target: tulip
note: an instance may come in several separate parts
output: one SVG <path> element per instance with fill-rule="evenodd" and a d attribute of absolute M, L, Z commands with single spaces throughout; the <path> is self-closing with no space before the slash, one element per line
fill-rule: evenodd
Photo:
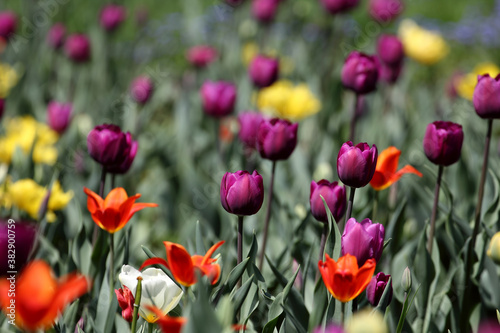
<path fill-rule="evenodd" d="M 374 306 L 378 305 L 383 294 L 386 288 L 389 288 L 388 295 L 389 299 L 388 304 L 391 302 L 393 293 L 392 282 L 388 285 L 389 280 L 392 275 L 386 275 L 380 271 L 377 275 L 372 278 L 366 289 L 366 293 L 368 301 Z"/>
<path fill-rule="evenodd" d="M 5 108 L 5 99 L 0 98 L 0 118 L 2 118 Z"/>
<path fill-rule="evenodd" d="M 487 254 L 492 260 L 498 264 L 500 264 L 500 232 L 498 232 L 494 234 L 495 235 L 491 238 L 487 252 Z"/>
<path fill-rule="evenodd" d="M 249 68 L 249 75 L 252 81 L 256 87 L 262 88 L 267 87 L 271 85 L 277 80 L 279 72 L 279 63 L 278 59 L 268 57 L 261 55 L 257 55 L 252 61 Z"/>
<path fill-rule="evenodd" d="M 16 326 L 26 331 L 47 330 L 52 327 L 59 316 L 67 305 L 87 292 L 90 286 L 89 280 L 80 274 L 74 273 L 65 276 L 57 280 L 49 265 L 43 261 L 39 260 L 35 260 L 27 265 L 15 279 L 14 282 L 4 278 L 0 282 L 0 304 L 5 314 L 9 314 L 10 310 L 8 308 L 11 304 L 15 304 L 15 318 Z M 15 293 L 9 292 L 11 282 L 15 283 Z"/>
<path fill-rule="evenodd" d="M 403 289 L 405 292 L 409 292 L 410 291 L 412 286 L 412 282 L 411 273 L 409 267 L 406 267 L 403 272 L 403 273 L 401 281 L 401 285 Z"/>
<path fill-rule="evenodd" d="M 342 145 L 337 158 L 337 170 L 339 178 L 344 184 L 356 188 L 365 187 L 370 181 L 374 175 L 377 162 L 378 153 L 376 145 L 369 146 L 367 143 L 360 143 L 355 146 L 350 140 Z"/>
<path fill-rule="evenodd" d="M 373 259 L 378 262 L 382 254 L 385 234 L 385 230 L 383 225 L 376 223 L 372 223 L 371 219 L 365 219 L 359 223 L 354 218 L 350 218 L 346 223 L 344 231 L 341 238 L 341 251 L 342 255 L 350 254 L 356 257 L 359 264 L 362 265 L 369 259 Z"/>
<path fill-rule="evenodd" d="M 498 320 L 485 320 L 487 321 L 482 321 L 479 326 L 477 332 L 480 333 L 500 333 L 500 325 Z M 498 314 L 498 309 L 497 312 Z"/>
<path fill-rule="evenodd" d="M 128 288 L 133 295 L 135 295 L 137 286 L 137 277 L 142 277 L 142 288 L 139 311 L 140 316 L 150 323 L 154 323 L 169 312 L 176 307 L 182 297 L 183 293 L 182 289 L 166 274 L 161 269 L 153 268 L 148 268 L 142 272 L 128 265 L 123 265 L 118 278 L 124 288 Z M 160 312 L 156 313 L 147 308 L 155 306 Z"/>
<path fill-rule="evenodd" d="M 64 48 L 65 48 L 65 52 L 68 58 L 77 63 L 83 63 L 89 61 L 91 56 L 90 49 L 90 42 L 87 36 L 83 34 L 74 34 L 69 36 L 66 40 Z"/>
<path fill-rule="evenodd" d="M 167 315 L 159 316 L 161 315 L 161 311 L 154 307 L 149 307 L 149 310 L 156 314 L 159 318 L 157 322 L 156 322 L 159 326 L 162 332 L 163 333 L 180 333 L 183 327 L 187 321 L 187 319 L 183 317 L 171 317 Z"/>
<path fill-rule="evenodd" d="M 0 37 L 8 41 L 11 36 L 15 33 L 17 25 L 17 17 L 15 13 L 10 11 L 0 11 Z"/>
<path fill-rule="evenodd" d="M 359 2 L 359 0 L 321 0 L 321 2 L 324 8 L 333 15 L 336 14 L 346 12 L 357 6 Z"/>
<path fill-rule="evenodd" d="M 443 121 L 435 121 L 427 126 L 427 127 L 423 142 L 423 146 L 425 154 L 432 163 L 443 166 L 448 166 L 457 162 L 460 157 L 464 134 L 461 125 L 455 123 Z"/>
<path fill-rule="evenodd" d="M 64 43 L 65 33 L 66 35 L 66 30 L 65 26 L 61 23 L 57 23 L 51 27 L 48 32 L 46 40 L 49 46 L 56 50 L 60 49 Z"/>
<path fill-rule="evenodd" d="M 345 332 L 341 326 L 337 326 L 336 324 L 331 324 L 327 326 L 326 326 L 324 330 L 323 329 L 321 326 L 316 328 L 313 332 L 314 333 L 343 333 Z"/>
<path fill-rule="evenodd" d="M 240 127 L 238 137 L 247 148 L 257 149 L 257 136 L 260 125 L 264 118 L 261 113 L 257 112 L 244 112 L 238 115 L 238 120 Z"/>
<path fill-rule="evenodd" d="M 134 295 L 128 287 L 124 286 L 122 287 L 124 288 L 116 289 L 115 288 L 115 293 L 117 297 L 118 303 L 120 307 L 122 310 L 122 317 L 128 322 L 132 322 L 133 318 L 134 303 L 135 303 Z"/>
<path fill-rule="evenodd" d="M 125 19 L 126 15 L 125 7 L 113 4 L 108 4 L 103 7 L 100 14 L 99 20 L 101 25 L 105 30 L 109 32 L 113 31 L 118 28 Z"/>
<path fill-rule="evenodd" d="M 122 165 L 130 155 L 132 140 L 128 140 L 128 136 L 121 131 L 120 127 L 110 124 L 104 124 L 95 127 L 94 129 L 89 132 L 87 139 L 87 146 L 89 154 L 94 160 L 106 168 L 110 168 Z"/>
<path fill-rule="evenodd" d="M 253 0 L 251 9 L 253 17 L 258 21 L 265 23 L 269 23 L 274 20 L 276 13 L 278 8 L 279 2 L 278 0 Z"/>
<path fill-rule="evenodd" d="M 49 102 L 47 116 L 47 121 L 52 130 L 53 130 L 60 134 L 64 133 L 64 132 L 69 125 L 72 111 L 72 105 L 69 103 L 60 103 L 55 101 Z"/>
<path fill-rule="evenodd" d="M 404 58 L 404 51 L 402 43 L 397 36 L 391 35 L 383 35 L 378 38 L 377 44 L 377 53 L 379 57 L 383 64 L 396 67 L 401 64 Z"/>
<path fill-rule="evenodd" d="M 325 200 L 337 224 L 340 221 L 346 210 L 346 190 L 345 186 L 340 186 L 336 181 L 331 183 L 324 179 L 323 179 L 318 182 L 312 181 L 310 188 L 310 201 L 311 213 L 318 221 L 327 223 L 328 219 L 322 198 Z"/>
<path fill-rule="evenodd" d="M 473 102 L 476 112 L 481 118 L 490 119 L 496 119 L 500 118 L 500 73 L 494 78 L 487 74 L 484 75 L 478 75 L 478 82 L 474 90 L 473 98 Z"/>
<path fill-rule="evenodd" d="M 210 280 L 212 285 L 216 284 L 220 277 L 221 269 L 216 259 L 212 259 L 211 257 L 216 250 L 225 242 L 221 241 L 215 244 L 208 250 L 204 256 L 196 255 L 191 256 L 182 245 L 166 241 L 165 242 L 166 254 L 167 260 L 160 258 L 150 258 L 143 263 L 140 270 L 147 266 L 157 264 L 162 265 L 169 269 L 177 282 L 184 286 L 189 287 L 197 282 L 197 278 L 195 269 L 203 276 L 207 276 Z"/>
<path fill-rule="evenodd" d="M 403 11 L 404 7 L 402 1 L 398 0 L 370 0 L 369 7 L 369 11 L 371 16 L 376 20 L 383 23 L 389 22 L 393 20 Z"/>
<path fill-rule="evenodd" d="M 402 152 L 395 147 L 391 146 L 381 152 L 380 156 L 378 157 L 375 172 L 369 184 L 377 191 L 383 190 L 387 188 L 397 181 L 405 174 L 410 173 L 415 174 L 420 177 L 422 177 L 422 175 L 418 170 L 413 167 L 409 165 L 405 165 L 404 167 L 397 171 L 398 161 Z"/>
<path fill-rule="evenodd" d="M 37 230 L 35 226 L 29 223 L 21 221 L 15 221 L 11 219 L 5 220 L 1 219 L 0 222 L 0 276 L 6 275 L 8 271 L 20 271 L 26 263 L 29 256 L 33 248 Z M 15 237 L 11 238 L 15 240 L 15 243 L 10 244 L 19 244 L 20 245 L 9 248 L 9 230 L 13 230 Z M 15 262 L 11 267 L 9 264 L 9 254 L 14 253 L 8 249 L 15 250 Z"/>
<path fill-rule="evenodd" d="M 142 105 L 146 104 L 150 99 L 154 89 L 154 86 L 152 81 L 149 77 L 145 76 L 139 76 L 132 81 L 130 88 L 130 94 L 133 100 L 138 103 Z"/>
<path fill-rule="evenodd" d="M 339 258 L 337 262 L 326 254 L 326 259 L 324 262 L 320 260 L 318 266 L 324 283 L 331 295 L 338 300 L 344 303 L 352 300 L 364 291 L 374 274 L 376 263 L 374 259 L 369 259 L 360 267 L 355 256 L 347 254 Z"/>
<path fill-rule="evenodd" d="M 295 148 L 297 143 L 297 137 L 298 123 L 293 123 L 293 124 L 286 120 L 277 118 L 267 119 L 262 121 L 259 128 L 257 136 L 257 146 L 261 157 L 274 161 L 287 159 L 291 155 Z"/>
<path fill-rule="evenodd" d="M 376 57 L 364 54 L 357 51 L 352 51 L 345 61 L 341 74 L 341 80 L 343 85 L 357 94 L 366 94 L 375 91 L 378 79 L 378 69 L 379 65 Z"/>
<path fill-rule="evenodd" d="M 478 78 L 487 74 L 492 78 L 494 78 L 500 74 L 500 68 L 496 64 L 489 62 L 483 62 L 476 65 L 472 71 L 466 74 L 461 72 L 455 72 L 450 81 L 451 88 L 456 91 L 451 91 L 468 100 L 473 101 L 474 92 L 476 87 L 478 84 Z M 487 92 L 490 89 L 486 89 L 486 95 L 492 94 Z M 481 103 L 480 98 L 479 101 Z"/>
<path fill-rule="evenodd" d="M 402 62 L 401 64 L 400 64 L 396 66 L 388 66 L 384 64 L 382 64 L 379 68 L 379 79 L 389 84 L 394 84 L 398 79 L 401 73 L 403 66 Z"/>
<path fill-rule="evenodd" d="M 204 112 L 210 116 L 218 118 L 226 116 L 233 112 L 236 99 L 236 86 L 231 83 L 222 81 L 215 82 L 211 81 L 206 81 L 202 86 L 200 91 L 202 102 Z"/>
<path fill-rule="evenodd" d="M 207 45 L 200 45 L 192 47 L 187 51 L 186 57 L 191 64 L 196 67 L 201 68 L 205 67 L 214 61 L 217 57 L 217 52 L 214 48 Z"/>
<path fill-rule="evenodd" d="M 94 222 L 102 229 L 110 233 L 115 233 L 123 228 L 135 213 L 147 207 L 157 207 L 158 205 L 154 203 L 134 203 L 141 195 L 139 194 L 129 197 L 123 188 L 115 188 L 111 190 L 105 199 L 101 198 L 100 196 L 84 186 L 84 191 L 87 195 L 87 207 Z"/>
<path fill-rule="evenodd" d="M 346 333 L 364 333 L 368 332 L 373 333 L 389 333 L 389 330 L 385 321 L 384 316 L 380 311 L 373 311 L 368 309 L 354 313 L 352 317 L 348 321 L 346 325 Z"/>
<path fill-rule="evenodd" d="M 75 326 L 75 330 L 74 333 L 84 332 L 85 324 L 84 318 L 82 317 L 81 317 Z"/>
<path fill-rule="evenodd" d="M 137 153 L 138 147 L 138 142 L 133 140 L 132 141 L 132 137 L 130 133 L 126 133 L 126 140 L 127 144 L 130 148 L 129 152 L 125 159 L 122 163 L 118 165 L 114 165 L 107 168 L 106 171 L 115 174 L 123 174 L 127 172 L 130 168 L 134 160 Z"/>
<path fill-rule="evenodd" d="M 220 191 L 221 203 L 225 210 L 230 213 L 237 215 L 246 216 L 256 214 L 260 209 L 262 205 L 264 197 L 263 180 L 256 170 L 251 174 L 246 171 L 238 171 L 234 173 L 226 172 L 222 179 Z"/>

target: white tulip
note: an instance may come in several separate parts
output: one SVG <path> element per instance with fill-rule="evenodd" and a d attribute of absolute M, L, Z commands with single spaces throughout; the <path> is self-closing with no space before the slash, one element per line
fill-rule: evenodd
<path fill-rule="evenodd" d="M 135 297 L 137 284 L 137 277 L 141 276 L 143 278 L 142 283 L 142 292 L 140 304 L 139 313 L 147 322 L 154 323 L 159 319 L 154 313 L 146 309 L 146 306 L 153 306 L 158 308 L 165 315 L 174 308 L 179 302 L 183 294 L 182 289 L 178 287 L 176 283 L 160 269 L 152 268 L 148 268 L 142 272 L 128 265 L 123 265 L 119 275 L 119 279 L 122 285 L 130 289 Z"/>

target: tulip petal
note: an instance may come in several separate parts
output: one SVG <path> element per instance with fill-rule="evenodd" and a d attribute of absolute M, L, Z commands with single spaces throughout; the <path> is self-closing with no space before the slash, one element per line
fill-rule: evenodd
<path fill-rule="evenodd" d="M 392 174 L 396 172 L 401 152 L 400 150 L 393 146 L 391 146 L 381 152 L 377 160 L 376 170 L 380 171 L 384 173 Z"/>
<path fill-rule="evenodd" d="M 152 258 L 148 259 L 145 261 L 143 263 L 139 269 L 139 270 L 143 270 L 145 267 L 153 265 L 162 265 L 168 269 L 170 270 L 170 268 L 167 261 L 166 260 L 162 258 L 156 257 L 157 258 Z"/>
<path fill-rule="evenodd" d="M 104 203 L 105 208 L 111 207 L 117 209 L 129 198 L 124 188 L 121 187 L 112 189 L 106 197 Z"/>
<path fill-rule="evenodd" d="M 134 203 L 131 209 L 129 214 L 129 218 L 130 218 L 137 212 L 145 208 L 152 207 L 150 208 L 158 207 L 159 205 L 155 203 Z"/>
<path fill-rule="evenodd" d="M 90 213 L 93 214 L 98 210 L 100 210 L 104 208 L 104 200 L 97 194 L 89 189 L 85 187 L 84 186 L 84 191 L 87 195 L 88 196 L 87 201 L 87 207 Z"/>
<path fill-rule="evenodd" d="M 209 278 L 212 285 L 216 283 L 219 279 L 220 278 L 221 270 L 220 265 L 216 264 L 215 265 L 216 260 L 211 258 L 209 258 L 203 265 L 202 262 L 204 259 L 203 257 L 198 255 L 193 255 L 195 256 L 192 256 L 193 265 L 201 271 L 201 273 Z"/>
<path fill-rule="evenodd" d="M 203 258 L 203 259 L 200 264 L 201 265 L 202 265 L 206 264 L 213 254 L 225 241 L 219 241 L 219 242 L 213 245 L 207 252 Z"/>
<path fill-rule="evenodd" d="M 160 327 L 163 333 L 164 332 L 173 333 L 177 333 L 181 332 L 182 326 L 186 323 L 187 319 L 182 317 L 176 317 L 164 316 L 160 310 L 154 307 L 148 305 L 147 309 L 152 312 L 156 314 L 160 318 L 157 323 Z"/>
<path fill-rule="evenodd" d="M 194 268 L 191 257 L 184 247 L 182 245 L 170 242 L 165 241 L 164 243 L 166 250 L 167 256 L 167 260 L 171 271 L 175 279 L 181 284 L 185 286 L 190 286 L 196 282 L 196 277 L 194 273 Z"/>

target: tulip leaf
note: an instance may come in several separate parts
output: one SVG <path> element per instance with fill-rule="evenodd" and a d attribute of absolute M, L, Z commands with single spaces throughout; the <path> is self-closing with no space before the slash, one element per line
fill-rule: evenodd
<path fill-rule="evenodd" d="M 253 282 L 253 276 L 251 276 L 242 286 L 241 288 L 237 289 L 234 293 L 233 298 L 232 296 L 234 307 L 234 312 L 237 313 L 239 312 L 241 307 L 247 296 L 251 286 Z"/>
<path fill-rule="evenodd" d="M 66 325 L 66 326 L 71 327 L 77 322 L 76 318 L 80 301 L 81 300 L 77 299 L 64 311 L 63 320 Z"/>
<path fill-rule="evenodd" d="M 396 253 L 401 245 L 400 243 L 403 239 L 402 235 L 404 224 L 404 213 L 407 203 L 406 197 L 403 201 L 401 201 L 392 215 L 387 226 L 385 230 L 385 236 L 389 239 L 394 239 L 390 244 L 390 248 L 389 249 L 391 253 Z"/>
<path fill-rule="evenodd" d="M 199 219 L 196 223 L 196 251 L 198 252 L 195 252 L 200 254 L 208 252 L 203 241 L 203 237 L 201 229 L 201 225 L 199 221 Z"/>
<path fill-rule="evenodd" d="M 293 328 L 299 333 L 307 333 L 307 331 L 302 325 L 302 324 L 289 309 L 285 306 L 283 306 L 283 308 L 286 314 L 287 319 L 289 318 L 290 320 L 293 324 Z"/>
<path fill-rule="evenodd" d="M 180 288 L 183 289 L 180 284 L 176 281 L 172 274 L 166 267 L 162 265 L 158 265 L 159 268 L 170 277 L 173 282 Z M 159 256 L 154 255 L 154 253 L 145 246 L 143 245 L 141 245 L 141 247 L 145 253 L 149 258 L 156 258 Z"/>
<path fill-rule="evenodd" d="M 217 304 L 221 296 L 228 292 L 231 292 L 244 273 L 247 266 L 250 261 L 250 258 L 246 258 L 242 262 L 232 269 L 228 276 L 226 280 L 218 290 L 213 300 L 214 303 Z"/>
<path fill-rule="evenodd" d="M 333 216 L 325 200 L 321 194 L 320 196 L 324 205 L 328 217 L 329 231 L 330 231 L 326 242 L 327 246 L 326 247 L 326 252 L 332 255 L 332 259 L 336 260 L 340 257 L 341 251 L 341 235 L 337 224 L 333 217 Z"/>
<path fill-rule="evenodd" d="M 389 305 L 391 300 L 390 297 L 392 296 L 390 296 L 392 289 L 392 275 L 387 282 L 386 286 L 377 306 L 373 311 L 379 311 L 383 314 L 385 314 L 386 309 Z"/>
<path fill-rule="evenodd" d="M 324 315 L 326 310 L 328 306 L 328 292 L 324 284 L 322 279 L 320 278 L 317 282 L 315 286 L 314 295 L 313 301 L 314 307 L 311 312 L 311 317 L 309 325 L 309 331 L 311 331 L 316 327 L 322 324 Z"/>
<path fill-rule="evenodd" d="M 268 312 L 268 321 L 263 330 L 262 333 L 273 333 L 275 328 L 277 325 L 279 321 L 283 320 L 285 315 L 282 308 L 283 300 L 283 291 L 276 296 L 276 297 L 274 301 L 271 305 Z"/>
<path fill-rule="evenodd" d="M 391 243 L 392 239 L 393 238 L 391 238 L 387 239 L 385 242 L 384 240 L 383 249 L 384 249 Z"/>
<path fill-rule="evenodd" d="M 114 296 L 114 291 L 112 295 L 108 283 L 109 278 L 107 274 L 105 274 L 105 277 L 101 286 L 100 292 L 97 304 L 97 308 L 95 322 L 95 326 L 96 330 L 100 333 L 109 333 L 113 330 L 114 317 L 118 304 L 116 296 Z"/>
<path fill-rule="evenodd" d="M 115 324 L 116 332 L 125 333 L 131 333 L 130 326 L 129 324 L 120 314 L 116 313 L 115 316 Z"/>
<path fill-rule="evenodd" d="M 253 283 L 250 286 L 250 291 L 249 289 L 248 295 L 252 295 L 250 297 L 246 297 L 241 307 L 241 317 L 246 319 L 244 321 L 240 320 L 243 324 L 246 324 L 250 317 L 257 308 L 260 303 L 259 300 L 259 290 L 257 284 Z"/>

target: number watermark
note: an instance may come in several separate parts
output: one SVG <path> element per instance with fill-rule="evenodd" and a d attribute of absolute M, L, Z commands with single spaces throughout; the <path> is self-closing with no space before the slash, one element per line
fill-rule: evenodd
<path fill-rule="evenodd" d="M 8 323 L 15 326 L 16 312 L 15 296 L 16 290 L 16 256 L 15 249 L 16 245 L 15 232 L 15 222 L 13 219 L 9 219 L 7 229 L 8 234 L 7 235 L 8 242 L 7 261 L 8 267 L 7 276 L 7 280 L 9 283 L 8 297 L 10 298 L 10 302 L 6 309 L 7 311 Z"/>

